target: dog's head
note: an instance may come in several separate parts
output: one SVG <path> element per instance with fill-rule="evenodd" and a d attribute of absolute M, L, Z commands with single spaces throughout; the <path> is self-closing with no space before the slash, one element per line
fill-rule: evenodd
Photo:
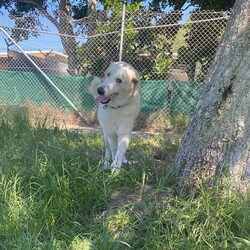
<path fill-rule="evenodd" d="M 104 79 L 97 89 L 98 97 L 97 95 L 96 101 L 99 103 L 106 104 L 120 97 L 126 98 L 139 95 L 140 85 L 140 81 L 138 72 L 129 64 L 124 62 L 115 62 L 110 65 L 105 72 Z"/>

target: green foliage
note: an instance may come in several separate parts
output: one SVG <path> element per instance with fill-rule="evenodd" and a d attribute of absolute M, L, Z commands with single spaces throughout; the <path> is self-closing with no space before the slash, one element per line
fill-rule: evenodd
<path fill-rule="evenodd" d="M 77 20 L 83 18 L 87 16 L 88 12 L 88 0 L 82 0 L 78 2 L 72 2 L 72 6 L 71 4 L 73 14 L 73 18 Z"/>
<path fill-rule="evenodd" d="M 191 0 L 190 3 L 195 6 L 199 6 L 200 9 L 207 10 L 221 11 L 224 10 L 230 10 L 233 6 L 235 2 L 235 0 L 219 0 L 221 1 L 213 0 L 208 1 L 206 0 Z M 172 0 L 174 1 L 176 0 Z"/>
<path fill-rule="evenodd" d="M 168 249 L 249 249 L 250 226 L 249 222 L 250 212 L 250 197 L 249 193 L 239 195 L 228 188 L 226 180 L 220 179 L 221 184 L 208 189 L 201 180 L 188 196 L 176 192 L 174 187 L 178 179 L 175 167 L 171 163 L 179 144 L 173 145 L 167 136 L 161 136 L 133 139 L 128 154 L 132 160 L 136 161 L 131 168 L 124 167 L 118 174 L 112 174 L 101 169 L 103 143 L 100 134 L 84 135 L 59 129 L 55 127 L 48 128 L 44 121 L 37 122 L 36 126 L 30 124 L 27 113 L 18 111 L 18 113 L 1 112 L 0 119 L 0 167 L 1 171 L 0 182 L 0 249 L 85 249 Z"/>
<path fill-rule="evenodd" d="M 172 50 L 174 52 L 178 52 L 179 48 L 182 48 L 187 46 L 187 43 L 185 38 L 187 37 L 189 30 L 189 26 L 188 24 L 186 25 L 182 25 L 182 26 L 177 33 L 175 39 L 174 43 L 173 41 Z"/>
<path fill-rule="evenodd" d="M 159 77 L 160 79 L 164 79 L 167 71 L 173 65 L 173 61 L 170 55 L 169 50 L 170 52 L 171 43 L 167 37 L 163 35 L 159 34 L 158 34 L 154 42 L 156 58 L 154 67 L 155 69 L 156 74 L 160 76 Z"/>
<path fill-rule="evenodd" d="M 179 52 L 185 51 L 185 54 L 178 53 L 179 56 L 177 64 L 183 64 L 188 66 L 188 73 L 190 77 L 193 77 L 197 60 L 202 65 L 201 73 L 198 80 L 202 81 L 209 67 L 219 40 L 220 35 L 225 25 L 224 23 L 218 30 L 216 22 L 207 24 L 211 26 L 211 32 L 207 32 L 205 27 L 192 25 L 189 34 L 178 32 L 184 30 L 178 25 L 163 28 L 163 30 L 155 29 L 135 30 L 134 28 L 151 25 L 154 21 L 156 25 L 177 24 L 181 19 L 181 11 L 179 15 L 170 13 L 163 15 L 157 15 L 149 17 L 146 13 L 146 9 L 162 12 L 166 12 L 166 8 L 170 6 L 176 10 L 182 8 L 186 1 L 180 1 L 174 0 L 166 1 L 144 1 L 140 2 L 135 0 L 123 1 L 117 0 L 113 1 L 109 0 L 105 0 L 99 1 L 99 7 L 103 7 L 107 12 L 107 16 L 103 17 L 94 24 L 98 27 L 92 29 L 88 25 L 78 28 L 86 35 L 91 36 L 93 32 L 96 34 L 106 32 L 106 36 L 89 37 L 87 43 L 78 46 L 76 40 L 73 36 L 74 30 L 70 22 L 64 21 L 58 13 L 59 7 L 61 12 L 65 12 L 69 18 L 80 19 L 87 16 L 88 10 L 88 0 L 77 2 L 72 1 L 57 3 L 54 0 L 55 11 L 46 13 L 50 19 L 60 32 L 62 26 L 71 39 L 62 36 L 61 39 L 65 52 L 69 57 L 69 72 L 74 75 L 78 72 L 85 75 L 90 72 L 94 75 L 102 76 L 105 69 L 111 61 L 118 61 L 119 53 L 120 35 L 122 11 L 122 4 L 126 2 L 126 17 L 123 52 L 123 60 L 135 65 L 144 79 L 165 79 L 169 68 L 174 65 L 170 53 L 173 51 L 177 52 L 178 47 L 182 46 Z M 12 37 L 17 41 L 26 40 L 33 36 L 38 34 L 28 30 L 43 26 L 38 17 L 41 11 L 46 11 L 50 3 L 45 0 L 29 1 L 25 0 L 19 1 L 8 0 L 0 2 L 0 6 L 9 10 L 10 14 L 24 17 L 16 19 L 16 26 L 23 29 L 12 30 Z M 232 7 L 234 0 L 226 1 L 215 1 L 193 0 L 189 3 L 201 9 L 227 10 Z M 182 41 L 185 34 L 186 40 Z M 200 47 L 200 42 L 204 43 Z M 113 27 L 109 24 L 114 23 Z M 207 43 L 207 35 L 209 38 Z M 195 20 L 194 16 L 191 17 Z"/>
<path fill-rule="evenodd" d="M 183 9 L 185 4 L 187 3 L 200 9 L 205 10 L 213 10 L 215 11 L 228 10 L 233 7 L 233 5 L 235 2 L 235 0 L 220 0 L 222 1 L 212 0 L 209 1 L 205 0 L 192 0 L 188 1 L 184 0 L 160 0 L 162 1 L 156 0 L 152 0 L 150 1 L 141 1 L 144 3 L 148 5 L 148 9 L 153 10 L 151 11 L 163 12 L 167 9 L 165 8 L 171 7 L 177 10 Z M 135 3 L 139 1 L 137 0 L 125 0 L 127 1 L 122 1 L 128 4 Z M 104 1 L 99 1 L 102 2 Z"/>
<path fill-rule="evenodd" d="M 175 36 L 181 26 L 177 25 L 158 29 L 140 29 L 140 27 L 156 25 L 161 25 L 176 24 L 181 18 L 181 13 L 177 14 L 169 13 L 165 15 L 158 15 L 156 12 L 153 16 L 149 16 L 144 8 L 143 9 L 139 3 L 127 5 L 126 8 L 126 16 L 124 37 L 122 54 L 123 60 L 134 65 L 141 74 L 144 79 L 165 79 L 168 69 L 174 64 L 171 55 L 171 48 L 175 40 Z M 105 1 L 104 5 L 106 10 L 105 22 L 102 21 L 98 22 L 95 31 L 96 34 L 104 34 L 100 37 L 89 37 L 87 43 L 81 44 L 85 51 L 85 55 L 81 62 L 88 62 L 89 67 L 92 74 L 102 76 L 109 63 L 113 61 L 117 61 L 119 56 L 119 47 L 121 35 L 122 3 L 118 0 L 114 1 Z M 87 71 L 83 67 L 83 72 Z M 92 51 L 96 51 L 93 55 Z"/>
<path fill-rule="evenodd" d="M 195 22 L 203 20 L 223 17 L 224 13 L 220 12 L 207 12 L 202 15 L 199 14 L 199 11 L 192 11 L 189 21 L 186 26 L 185 38 L 185 44 L 178 49 L 178 59 L 176 64 L 183 64 L 187 65 L 187 73 L 189 76 L 190 81 L 195 81 L 202 82 L 208 70 L 213 59 L 221 38 L 221 34 L 222 34 L 226 25 L 227 21 L 226 19 L 221 20 L 217 20 L 202 22 Z M 198 77 L 195 73 L 196 67 L 196 63 L 200 63 L 200 68 Z M 193 77 L 196 76 L 196 79 Z"/>
<path fill-rule="evenodd" d="M 97 34 L 104 34 L 100 37 L 92 38 L 90 37 L 87 42 L 88 43 L 81 44 L 85 51 L 85 55 L 81 61 L 87 63 L 93 75 L 103 76 L 103 74 L 108 65 L 113 61 L 118 61 L 119 55 L 119 47 L 121 35 L 122 15 L 122 2 L 118 0 L 114 1 L 108 1 L 108 0 L 104 2 L 104 6 L 106 10 L 105 22 L 101 21 L 97 26 L 94 32 Z M 133 29 L 134 27 L 133 20 L 137 15 L 139 10 L 140 4 L 137 3 L 126 6 L 126 20 L 124 29 L 129 31 L 125 33 L 124 38 L 124 44 L 123 51 L 130 53 L 135 49 L 136 44 L 135 42 L 138 32 Z M 83 72 L 85 72 L 84 66 L 82 64 Z"/>
<path fill-rule="evenodd" d="M 190 115 L 178 113 L 174 113 L 176 114 L 167 115 L 165 122 L 167 130 L 174 131 L 179 134 L 183 134 L 185 131 L 188 125 L 190 119 Z"/>

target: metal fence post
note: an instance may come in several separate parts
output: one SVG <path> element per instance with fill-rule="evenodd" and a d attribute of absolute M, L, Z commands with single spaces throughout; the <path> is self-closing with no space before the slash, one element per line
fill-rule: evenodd
<path fill-rule="evenodd" d="M 124 35 L 125 16 L 125 14 L 126 8 L 124 2 L 123 4 L 122 13 L 122 17 L 121 32 L 120 46 L 119 57 L 119 61 L 122 61 L 123 45 Z"/>

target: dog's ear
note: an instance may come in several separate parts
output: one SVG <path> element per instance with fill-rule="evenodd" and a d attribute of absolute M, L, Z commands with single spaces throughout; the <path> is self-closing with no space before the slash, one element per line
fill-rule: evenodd
<path fill-rule="evenodd" d="M 110 67 L 113 63 L 112 61 L 106 69 L 105 68 L 104 75 L 104 79 L 105 79 L 107 74 L 110 69 Z"/>
<path fill-rule="evenodd" d="M 138 79 L 133 78 L 132 80 L 133 88 L 132 96 L 137 96 L 139 94 L 140 88 L 140 80 Z"/>
<path fill-rule="evenodd" d="M 88 92 L 96 98 L 98 96 L 97 91 L 98 86 L 101 84 L 101 79 L 98 77 L 94 77 L 89 86 L 88 87 Z"/>
<path fill-rule="evenodd" d="M 105 79 L 109 70 L 110 70 L 110 64 L 109 67 L 108 66 L 104 72 L 104 74 L 103 78 Z"/>

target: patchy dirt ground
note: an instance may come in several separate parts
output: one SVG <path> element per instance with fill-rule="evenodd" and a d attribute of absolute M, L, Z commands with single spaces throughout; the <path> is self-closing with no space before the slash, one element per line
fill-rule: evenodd
<path fill-rule="evenodd" d="M 65 128 L 71 131 L 72 131 L 84 134 L 102 133 L 101 128 L 95 127 L 86 127 L 75 125 L 66 125 Z M 161 135 L 161 133 L 155 133 L 140 131 L 133 131 L 132 133 L 132 137 L 149 138 Z M 170 139 L 172 143 L 180 142 L 182 137 L 183 136 L 172 132 L 165 132 L 165 135 Z"/>
<path fill-rule="evenodd" d="M 18 111 L 19 112 L 27 113 L 32 123 L 36 124 L 38 120 L 45 123 L 49 126 L 51 125 L 53 126 L 57 126 L 62 129 L 66 129 L 70 131 L 73 131 L 85 134 L 101 133 L 101 129 L 94 123 L 90 126 L 86 126 L 82 125 L 81 119 L 72 112 L 66 111 L 60 111 L 60 112 L 56 110 L 48 104 L 45 104 L 40 107 L 36 107 L 31 105 L 32 104 L 27 104 L 27 106 L 18 106 L 14 105 L 10 106 L 0 105 L 0 111 L 10 116 L 14 114 Z M 150 127 L 154 127 L 154 129 L 148 130 L 149 132 L 138 130 L 132 132 L 132 137 L 150 138 L 164 134 L 158 131 L 163 131 L 160 124 L 151 124 L 152 121 L 150 121 Z M 163 132 L 170 139 L 173 144 L 177 143 L 181 141 L 182 135 L 174 132 Z"/>

